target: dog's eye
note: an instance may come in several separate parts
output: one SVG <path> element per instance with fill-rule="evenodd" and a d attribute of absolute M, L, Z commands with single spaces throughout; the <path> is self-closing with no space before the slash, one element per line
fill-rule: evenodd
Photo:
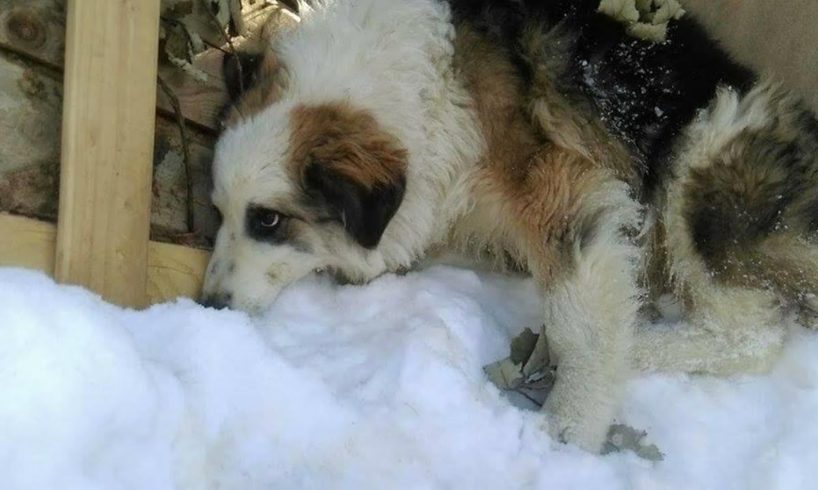
<path fill-rule="evenodd" d="M 246 222 L 246 228 L 249 236 L 258 240 L 267 241 L 279 241 L 283 238 L 280 230 L 285 219 L 284 215 L 273 209 L 260 206 L 251 206 L 247 209 Z"/>
<path fill-rule="evenodd" d="M 258 216 L 259 224 L 264 228 L 275 228 L 279 224 L 280 220 L 280 214 L 274 211 L 270 210 L 265 210 Z"/>

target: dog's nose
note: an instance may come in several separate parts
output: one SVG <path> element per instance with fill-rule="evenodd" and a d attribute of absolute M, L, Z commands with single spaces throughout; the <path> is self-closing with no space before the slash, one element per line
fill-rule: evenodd
<path fill-rule="evenodd" d="M 232 294 L 228 293 L 212 293 L 208 294 L 202 295 L 198 301 L 202 306 L 219 310 L 229 308 L 232 298 Z"/>

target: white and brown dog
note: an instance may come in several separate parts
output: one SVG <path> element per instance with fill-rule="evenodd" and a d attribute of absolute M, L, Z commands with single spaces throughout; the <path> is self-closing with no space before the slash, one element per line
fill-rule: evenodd
<path fill-rule="evenodd" d="M 766 367 L 783 342 L 780 314 L 789 305 L 803 309 L 805 319 L 814 313 L 818 268 L 818 123 L 791 96 L 730 61 L 689 18 L 672 24 L 667 42 L 655 44 L 629 38 L 621 25 L 595 12 L 600 0 L 334 0 L 307 12 L 298 28 L 274 41 L 261 56 L 228 59 L 225 72 L 235 98 L 215 156 L 213 200 L 224 216 L 205 283 L 205 304 L 256 311 L 269 305 L 286 285 L 320 268 L 361 283 L 412 266 L 434 253 L 453 251 L 488 260 L 496 266 L 529 271 L 542 287 L 545 331 L 552 357 L 558 364 L 557 381 L 544 407 L 552 434 L 594 451 L 601 448 L 630 367 L 726 373 Z M 692 328 L 681 331 L 653 331 L 636 328 L 640 309 L 668 290 L 683 300 Z"/>

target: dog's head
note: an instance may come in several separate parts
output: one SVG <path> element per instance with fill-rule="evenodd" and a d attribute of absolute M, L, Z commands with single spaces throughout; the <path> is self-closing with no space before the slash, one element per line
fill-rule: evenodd
<path fill-rule="evenodd" d="M 228 56 L 224 64 L 225 77 L 233 103 L 225 118 L 225 129 L 216 147 L 213 171 L 214 184 L 213 203 L 221 211 L 222 221 L 205 281 L 203 302 L 208 305 L 256 311 L 269 305 L 286 285 L 318 269 L 345 269 L 356 262 L 365 263 L 368 252 L 377 248 L 384 231 L 400 205 L 404 195 L 407 152 L 398 139 L 386 132 L 371 113 L 342 101 L 309 102 L 290 87 L 286 70 L 272 53 L 240 58 Z"/>

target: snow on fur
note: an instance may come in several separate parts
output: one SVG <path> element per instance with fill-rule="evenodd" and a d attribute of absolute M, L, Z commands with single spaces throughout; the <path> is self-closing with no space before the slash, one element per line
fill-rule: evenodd
<path fill-rule="evenodd" d="M 666 456 L 663 462 L 650 463 L 630 454 L 595 456 L 548 439 L 539 413 L 515 407 L 486 381 L 481 366 L 506 355 L 509 338 L 523 327 L 536 325 L 538 312 L 535 288 L 528 282 L 439 267 L 402 277 L 386 276 L 365 287 L 340 287 L 311 278 L 288 289 L 265 316 L 253 319 L 236 312 L 206 310 L 187 300 L 138 312 L 119 309 L 78 288 L 58 286 L 41 274 L 11 269 L 0 270 L 0 488 L 399 488 L 810 488 L 818 469 L 818 334 L 795 328 L 783 358 L 770 376 L 725 379 L 679 375 L 646 376 L 631 382 L 620 421 L 645 430 Z"/>

